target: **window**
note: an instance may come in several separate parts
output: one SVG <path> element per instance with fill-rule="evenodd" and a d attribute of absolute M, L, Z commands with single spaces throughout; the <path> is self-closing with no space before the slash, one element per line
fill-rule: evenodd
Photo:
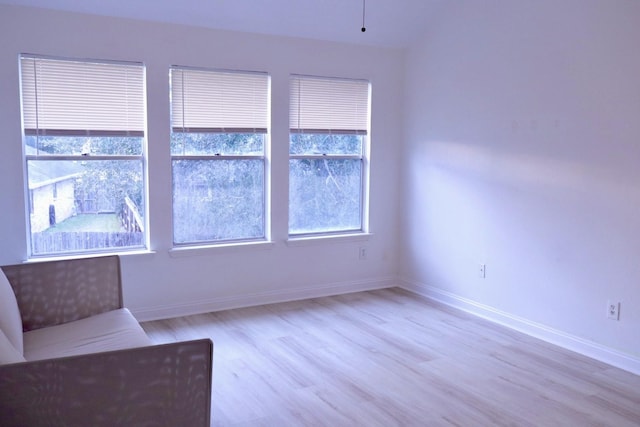
<path fill-rule="evenodd" d="M 364 231 L 365 180 L 368 173 L 366 163 L 369 93 L 368 81 L 312 77 L 293 75 L 290 80 L 289 234 L 294 235 Z"/>
<path fill-rule="evenodd" d="M 173 190 L 173 232 L 174 244 L 181 245 L 264 239 L 266 235 L 265 195 L 266 173 L 265 157 L 269 116 L 268 104 L 269 94 L 269 76 L 265 73 L 194 69 L 174 66 L 171 70 L 171 143 Z"/>
<path fill-rule="evenodd" d="M 23 55 L 20 59 L 22 86 L 23 140 L 26 165 L 31 256 L 68 253 L 110 251 L 126 248 L 140 248 L 145 246 L 145 181 L 144 177 L 145 113 L 144 65 L 137 63 L 65 60 Z"/>

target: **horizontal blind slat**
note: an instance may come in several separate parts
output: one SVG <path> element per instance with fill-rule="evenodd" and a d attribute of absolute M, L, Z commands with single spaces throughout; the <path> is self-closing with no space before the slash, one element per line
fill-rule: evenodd
<path fill-rule="evenodd" d="M 144 69 L 143 64 L 133 64 L 86 62 L 29 57 L 23 56 L 21 60 L 22 94 L 24 127 L 31 132 L 37 129 L 44 129 L 64 133 L 64 131 L 105 132 L 117 132 L 123 134 L 143 134 L 145 126 Z"/>
<path fill-rule="evenodd" d="M 368 125 L 369 83 L 363 80 L 335 79 L 293 75 L 290 80 L 290 130 L 315 129 L 338 133 L 342 131 L 366 133 Z"/>
<path fill-rule="evenodd" d="M 198 70 L 175 67 L 171 71 L 171 125 L 173 129 L 235 129 L 260 130 L 268 128 L 268 93 L 268 73 L 248 73 L 237 71 Z"/>

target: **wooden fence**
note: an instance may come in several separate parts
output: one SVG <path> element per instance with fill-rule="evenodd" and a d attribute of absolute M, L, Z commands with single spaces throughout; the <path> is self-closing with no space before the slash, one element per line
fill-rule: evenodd
<path fill-rule="evenodd" d="M 34 254 L 38 254 L 81 251 L 89 249 L 111 248 L 122 247 L 139 247 L 143 246 L 143 232 L 52 232 L 32 233 L 32 250 Z"/>
<path fill-rule="evenodd" d="M 121 215 L 121 221 L 124 228 L 129 232 L 140 232 L 144 231 L 144 227 L 143 223 L 142 218 L 135 203 L 126 195 L 122 214 Z"/>

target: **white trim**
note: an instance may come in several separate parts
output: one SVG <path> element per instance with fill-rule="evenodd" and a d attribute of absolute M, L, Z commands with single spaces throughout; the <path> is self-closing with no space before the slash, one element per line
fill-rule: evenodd
<path fill-rule="evenodd" d="M 271 250 L 275 245 L 275 243 L 271 241 L 261 240 L 257 240 L 253 241 L 238 241 L 215 244 L 216 243 L 200 245 L 176 246 L 172 248 L 168 251 L 170 257 L 175 258 L 197 256 L 208 256 L 213 254 L 228 253 L 246 250 Z"/>
<path fill-rule="evenodd" d="M 138 248 L 133 248 L 129 250 L 125 248 L 109 248 L 112 250 L 107 250 L 103 252 L 98 251 L 86 252 L 62 253 L 58 256 L 51 254 L 40 256 L 33 256 L 24 261 L 24 263 L 32 263 L 52 261 L 57 261 L 70 260 L 84 258 L 92 258 L 118 255 L 120 258 L 132 256 L 138 256 L 151 257 L 156 255 L 157 251 Z M 121 249 L 117 251 L 113 249 Z"/>
<path fill-rule="evenodd" d="M 277 290 L 225 297 L 214 298 L 192 302 L 151 307 L 129 308 L 138 321 L 149 321 L 239 308 L 315 298 L 357 292 L 395 287 L 397 282 L 395 277 L 384 277 L 382 278 L 370 279 L 355 281 L 333 283 L 310 286 L 302 288 Z"/>
<path fill-rule="evenodd" d="M 292 247 L 304 246 L 317 244 L 330 243 L 338 243 L 359 242 L 368 241 L 373 235 L 372 233 L 362 232 L 354 232 L 356 233 L 330 234 L 304 235 L 300 236 L 290 236 L 285 242 L 287 246 Z"/>
<path fill-rule="evenodd" d="M 539 339 L 635 374 L 640 376 L 640 358 L 550 327 L 514 315 L 434 287 L 426 285 L 405 279 L 399 279 L 399 286 L 404 289 L 440 303 L 444 304 Z"/>

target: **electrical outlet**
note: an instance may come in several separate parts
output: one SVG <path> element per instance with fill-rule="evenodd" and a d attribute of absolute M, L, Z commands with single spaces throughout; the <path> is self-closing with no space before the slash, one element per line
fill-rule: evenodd
<path fill-rule="evenodd" d="M 620 308 L 620 302 L 616 302 L 608 301 L 607 306 L 607 318 L 614 320 L 619 320 Z"/>
<path fill-rule="evenodd" d="M 479 264 L 478 269 L 478 277 L 483 279 L 486 278 L 486 264 Z"/>
<path fill-rule="evenodd" d="M 365 247 L 360 247 L 359 250 L 358 255 L 360 260 L 366 260 L 367 258 L 367 248 Z"/>

